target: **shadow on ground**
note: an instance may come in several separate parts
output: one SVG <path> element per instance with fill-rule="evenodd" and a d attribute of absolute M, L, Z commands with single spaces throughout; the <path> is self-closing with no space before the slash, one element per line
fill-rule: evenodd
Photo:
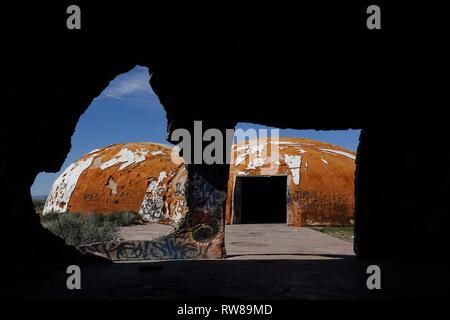
<path fill-rule="evenodd" d="M 450 283 L 447 277 L 448 268 L 440 266 L 421 265 L 410 262 L 363 261 L 351 256 L 336 255 L 321 257 L 306 256 L 302 259 L 277 259 L 276 256 L 269 260 L 217 260 L 195 261 L 173 261 L 146 263 L 94 264 L 82 266 L 82 289 L 71 291 L 66 288 L 66 272 L 65 267 L 16 268 L 8 273 L 3 273 L 3 292 L 10 298 L 47 299 L 126 299 L 130 298 L 163 299 L 343 299 L 450 298 L 447 289 Z M 371 264 L 378 264 L 382 271 L 382 290 L 371 291 L 366 288 L 366 267 Z"/>

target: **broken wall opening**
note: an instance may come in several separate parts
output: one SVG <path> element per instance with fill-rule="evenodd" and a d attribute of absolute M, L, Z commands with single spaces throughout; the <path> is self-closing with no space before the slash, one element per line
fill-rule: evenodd
<path fill-rule="evenodd" d="M 258 177 L 236 177 L 233 206 L 233 215 L 232 219 L 234 224 L 277 223 L 287 223 L 287 176 L 260 176 Z"/>
<path fill-rule="evenodd" d="M 356 152 L 359 142 L 360 130 L 339 130 L 327 131 L 282 129 L 249 123 L 240 123 L 235 127 L 245 129 L 264 129 L 268 131 L 268 135 L 258 136 L 256 143 L 249 139 L 244 139 L 233 146 L 228 189 L 226 220 L 227 226 L 227 252 L 232 255 L 236 252 L 244 253 L 243 248 L 237 248 L 234 244 L 238 236 L 246 234 L 256 243 L 263 241 L 268 233 L 289 233 L 296 228 L 300 227 L 301 232 L 313 232 L 330 235 L 337 241 L 344 240 L 347 247 L 352 248 L 355 201 L 354 194 L 356 162 Z M 284 179 L 284 188 L 270 183 L 270 179 Z M 278 135 L 274 139 L 269 135 L 272 129 L 279 129 Z M 287 229 L 280 230 L 270 224 L 283 224 Z M 248 247 L 248 254 L 254 253 L 253 248 Z M 299 251 L 308 249 L 299 244 Z M 280 247 L 278 253 L 283 253 L 283 243 Z M 274 252 L 273 248 L 266 247 L 268 252 Z M 259 152 L 271 147 L 267 153 Z M 275 160 L 271 154 L 277 155 Z M 267 251 L 259 250 L 260 254 Z M 284 207 L 280 209 L 281 202 Z"/>
<path fill-rule="evenodd" d="M 72 136 L 72 147 L 59 173 L 40 173 L 32 186 L 31 191 L 36 210 L 40 217 L 43 225 L 71 245 L 82 246 L 94 243 L 122 240 L 126 241 L 151 240 L 166 235 L 174 230 L 174 220 L 164 218 L 169 209 L 165 206 L 167 198 L 166 193 L 170 191 L 171 195 L 183 193 L 181 183 L 170 190 L 165 189 L 164 181 L 168 179 L 182 180 L 175 165 L 166 170 L 170 157 L 170 147 L 166 140 L 166 117 L 164 109 L 149 83 L 151 72 L 147 67 L 136 66 L 128 72 L 117 76 L 109 84 L 91 104 L 79 120 Z M 170 199 L 174 205 L 176 195 Z"/>

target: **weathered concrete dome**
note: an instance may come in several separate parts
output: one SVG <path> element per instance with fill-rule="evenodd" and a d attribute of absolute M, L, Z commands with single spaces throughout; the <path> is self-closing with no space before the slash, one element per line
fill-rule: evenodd
<path fill-rule="evenodd" d="M 186 213 L 186 205 L 184 197 L 184 189 L 186 178 L 186 172 L 182 159 L 177 156 L 173 162 L 171 155 L 172 147 L 160 144 L 143 142 L 116 144 L 92 151 L 68 167 L 57 179 L 54 183 L 43 210 L 44 214 L 51 212 L 97 213 L 103 214 L 128 211 L 140 213 L 146 221 L 177 222 Z"/>
<path fill-rule="evenodd" d="M 298 226 L 329 225 L 349 225 L 353 223 L 354 195 L 355 153 L 340 147 L 326 143 L 307 139 L 293 138 L 281 138 L 277 141 L 261 140 L 237 144 L 232 147 L 230 172 L 226 211 L 226 223 L 239 223 L 241 218 L 240 205 L 240 187 L 241 177 L 272 176 L 287 176 L 286 205 L 286 221 L 289 225 Z M 262 198 L 261 201 L 271 201 Z"/>
<path fill-rule="evenodd" d="M 268 205 L 276 199 L 281 199 L 285 217 L 281 222 L 296 226 L 333 225 L 349 225 L 353 223 L 354 192 L 355 153 L 340 147 L 326 143 L 312 140 L 296 138 L 281 138 L 275 141 L 261 139 L 232 145 L 231 160 L 225 214 L 226 223 L 245 223 L 241 217 L 244 211 L 241 204 L 253 196 L 260 197 L 265 204 L 261 207 L 255 206 L 253 211 L 260 210 L 256 214 L 271 210 L 276 211 Z M 169 223 L 177 223 L 187 212 L 185 194 L 186 172 L 182 158 L 171 155 L 173 149 L 169 146 L 152 143 L 140 142 L 113 145 L 88 153 L 68 167 L 54 183 L 42 213 L 55 212 L 98 213 L 104 214 L 129 211 L 140 213 L 146 221 Z M 284 181 L 284 189 L 272 190 L 266 195 L 260 194 L 261 190 L 253 190 L 245 196 L 243 186 L 248 177 L 277 177 Z M 271 188 L 270 183 L 266 188 Z"/>

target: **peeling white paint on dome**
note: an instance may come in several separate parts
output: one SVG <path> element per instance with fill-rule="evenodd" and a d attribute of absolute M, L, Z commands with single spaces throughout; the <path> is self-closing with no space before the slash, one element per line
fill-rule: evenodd
<path fill-rule="evenodd" d="M 91 165 L 94 158 L 94 154 L 88 158 L 83 160 L 79 160 L 71 164 L 55 181 L 52 186 L 50 194 L 46 202 L 44 207 L 43 214 L 46 214 L 50 212 L 63 212 L 67 211 L 67 208 L 70 197 L 75 188 L 79 178 L 83 171 Z"/>
<path fill-rule="evenodd" d="M 257 168 L 255 167 L 260 167 L 264 165 L 264 159 L 258 157 L 250 161 L 250 162 L 247 167 L 247 170 L 251 170 Z"/>
<path fill-rule="evenodd" d="M 254 145 L 250 144 L 250 147 L 248 151 L 249 154 L 258 154 L 262 152 L 265 147 L 265 144 L 258 144 Z"/>
<path fill-rule="evenodd" d="M 116 195 L 117 193 L 117 182 L 112 178 L 114 177 L 110 176 L 107 182 L 107 184 L 106 186 L 111 189 L 111 193 L 112 195 Z"/>
<path fill-rule="evenodd" d="M 140 213 L 144 220 L 158 222 L 164 219 L 165 223 L 177 223 L 187 211 L 184 190 L 187 176 L 184 165 L 174 166 L 169 157 L 171 150 L 170 146 L 155 147 L 155 144 L 143 142 L 120 144 L 93 150 L 69 166 L 55 181 L 43 211 L 47 213 L 54 211 L 59 212 L 76 212 L 81 214 L 98 213 L 111 213 L 125 210 Z M 123 202 L 119 197 L 127 197 Z"/>
<path fill-rule="evenodd" d="M 298 168 L 294 168 L 296 169 L 291 169 L 292 177 L 295 185 L 298 185 L 300 181 L 300 169 Z"/>
<path fill-rule="evenodd" d="M 118 169 L 121 170 L 132 164 L 141 162 L 145 160 L 148 153 L 148 151 L 143 149 L 134 151 L 129 150 L 128 148 L 124 148 L 117 153 L 113 158 L 105 162 L 100 165 L 100 169 L 103 170 L 119 163 L 122 163 Z"/>
<path fill-rule="evenodd" d="M 291 171 L 294 184 L 298 185 L 300 181 L 300 171 L 301 161 L 302 157 L 297 155 L 289 156 L 291 155 L 286 154 L 284 155 L 285 163 L 287 164 Z"/>
<path fill-rule="evenodd" d="M 91 151 L 87 154 L 93 154 L 101 150 L 102 149 L 95 149 Z"/>
<path fill-rule="evenodd" d="M 320 148 L 321 151 L 329 153 L 342 155 L 347 157 L 353 160 L 357 159 L 356 158 L 356 156 L 350 153 L 338 150 L 330 149 L 328 149 Z"/>
<path fill-rule="evenodd" d="M 235 145 L 235 151 L 240 151 L 245 150 L 249 148 L 249 144 L 245 144 L 241 146 Z"/>
<path fill-rule="evenodd" d="M 242 153 L 237 156 L 234 162 L 236 167 L 237 166 L 243 162 L 244 162 L 247 156 L 256 154 L 258 155 L 264 150 L 265 146 L 264 144 L 247 144 L 245 145 L 240 147 L 235 150 L 244 150 L 246 151 Z"/>
<path fill-rule="evenodd" d="M 164 171 L 162 171 L 162 173 L 161 171 L 158 179 L 158 183 L 160 183 L 167 177 L 167 173 Z"/>
<path fill-rule="evenodd" d="M 288 215 L 287 222 L 295 226 L 320 225 L 334 225 L 347 224 L 353 212 L 353 187 L 352 178 L 354 174 L 354 162 L 343 156 L 336 153 L 329 154 L 321 149 L 341 150 L 350 154 L 355 154 L 351 151 L 329 143 L 298 138 L 284 137 L 271 141 L 268 136 L 265 148 L 261 154 L 249 155 L 250 146 L 241 144 L 232 149 L 230 168 L 230 175 L 228 181 L 228 196 L 225 210 L 226 223 L 238 223 L 241 214 L 239 206 L 232 206 L 239 200 L 232 196 L 238 185 L 236 181 L 250 177 L 262 177 L 285 176 L 288 182 L 286 186 L 289 195 L 296 195 L 287 201 Z M 344 202 L 349 205 L 340 207 L 334 205 L 335 201 Z M 257 167 L 260 158 L 264 159 L 264 165 Z M 305 205 L 310 199 L 314 205 Z M 254 143 L 262 143 L 262 141 L 255 141 Z"/>
<path fill-rule="evenodd" d="M 284 156 L 285 162 L 288 166 L 290 168 L 296 168 L 300 167 L 301 163 L 301 158 L 303 157 L 296 155 L 292 155 L 285 154 Z"/>
<path fill-rule="evenodd" d="M 98 156 L 94 155 L 96 156 L 92 163 L 91 168 L 99 168 L 102 162 L 103 155 Z"/>
<path fill-rule="evenodd" d="M 158 179 L 159 180 L 155 180 L 151 181 L 151 182 L 148 187 L 147 192 L 151 192 L 155 190 L 164 179 L 166 176 L 167 178 L 167 173 L 164 171 L 162 171 L 159 176 Z"/>
<path fill-rule="evenodd" d="M 246 154 L 245 154 L 238 156 L 235 161 L 235 165 L 236 167 L 240 164 L 245 161 Z"/>

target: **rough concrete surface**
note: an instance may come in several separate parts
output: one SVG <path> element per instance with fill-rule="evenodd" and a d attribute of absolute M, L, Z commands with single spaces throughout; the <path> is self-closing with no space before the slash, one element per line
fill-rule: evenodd
<path fill-rule="evenodd" d="M 326 257 L 320 255 L 341 255 L 350 256 L 354 255 L 353 250 L 353 244 L 317 231 L 308 228 L 300 227 L 292 227 L 285 224 L 239 224 L 225 226 L 225 240 L 227 255 L 226 259 L 307 259 L 308 257 L 321 258 Z M 175 226 L 158 224 L 146 224 L 144 225 L 121 227 L 120 232 L 120 239 L 125 241 L 144 240 L 152 240 L 172 232 Z"/>
<path fill-rule="evenodd" d="M 309 139 L 285 137 L 279 137 L 279 139 L 267 139 L 261 138 L 232 145 L 230 172 L 228 183 L 225 218 L 227 223 L 241 221 L 241 205 L 240 184 L 236 178 L 267 176 L 287 175 L 287 224 L 299 227 L 321 225 L 339 226 L 351 225 L 354 218 L 354 183 L 356 154 L 344 148 L 324 142 Z"/>
<path fill-rule="evenodd" d="M 253 259 L 261 255 L 267 258 L 303 259 L 309 255 L 317 257 L 323 254 L 330 255 L 341 255 L 350 256 L 354 255 L 352 244 L 319 232 L 307 228 L 295 227 L 291 227 L 284 224 L 242 224 L 238 225 L 227 225 L 225 229 L 226 235 L 225 240 L 228 259 L 244 259 L 249 258 Z"/>
<path fill-rule="evenodd" d="M 42 213 L 57 212 L 71 212 L 83 214 L 97 213 L 102 214 L 108 214 L 116 212 L 135 212 L 140 214 L 144 220 L 154 222 L 163 220 L 178 221 L 186 212 L 184 193 L 184 187 L 186 176 L 182 158 L 172 154 L 172 147 L 158 143 L 140 142 L 129 142 L 131 143 L 109 145 L 100 149 L 92 150 L 73 163 L 55 180 Z"/>
<path fill-rule="evenodd" d="M 172 225 L 159 224 L 155 223 L 150 224 L 139 225 L 133 226 L 125 226 L 120 228 L 119 234 L 119 238 L 126 241 L 143 240 L 153 240 L 157 238 L 168 234 L 176 228 Z"/>

